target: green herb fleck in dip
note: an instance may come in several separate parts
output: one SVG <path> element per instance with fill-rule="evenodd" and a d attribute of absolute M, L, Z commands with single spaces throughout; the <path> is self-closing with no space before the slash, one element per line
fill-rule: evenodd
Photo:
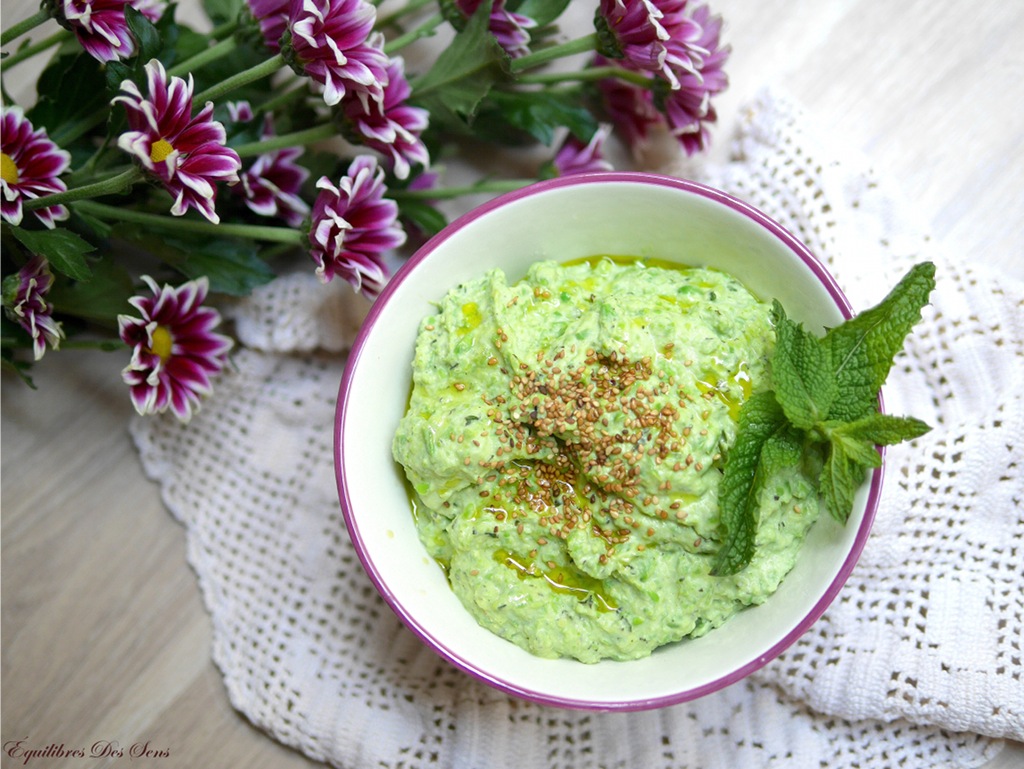
<path fill-rule="evenodd" d="M 393 441 L 393 452 L 411 484 L 418 533 L 430 554 L 446 569 L 453 591 L 481 625 L 541 657 L 573 657 L 585 662 L 643 657 L 659 646 L 709 632 L 745 606 L 764 602 L 793 567 L 804 536 L 818 514 L 814 459 L 782 465 L 771 479 L 757 485 L 759 516 L 753 558 L 740 572 L 722 577 L 710 574 L 725 534 L 717 510 L 724 457 L 735 440 L 740 407 L 751 395 L 770 387 L 768 365 L 775 342 L 770 308 L 729 275 L 710 269 L 655 267 L 639 261 L 607 258 L 569 264 L 538 263 L 514 286 L 497 270 L 454 288 L 422 323 L 416 346 L 410 404 Z"/>

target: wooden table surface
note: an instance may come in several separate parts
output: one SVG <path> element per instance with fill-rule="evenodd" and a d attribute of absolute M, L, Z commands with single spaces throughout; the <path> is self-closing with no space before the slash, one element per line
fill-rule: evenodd
<path fill-rule="evenodd" d="M 210 624 L 185 555 L 185 533 L 162 506 L 158 486 L 144 478 L 125 426 L 133 410 L 120 377 L 124 354 L 64 350 L 48 354 L 35 370 L 36 392 L 4 375 L 2 394 L 2 741 L 25 740 L 27 745 L 81 747 L 108 740 L 126 749 L 137 743 L 170 755 L 152 763 L 161 767 L 295 767 L 315 764 L 262 734 L 232 709 L 210 655 Z M 726 18 L 726 38 L 734 48 L 728 69 L 733 86 L 717 103 L 723 127 L 731 123 L 738 105 L 766 83 L 780 84 L 825 125 L 847 136 L 872 159 L 882 176 L 897 178 L 937 238 L 965 259 L 993 263 L 1024 279 L 1024 10 L 1020 0 L 979 0 L 967 6 L 952 0 L 715 0 L 711 7 Z M 2 24 L 6 28 L 35 10 L 33 0 L 4 0 Z M 1023 754 L 1013 745 L 996 765 L 1020 767 Z M 66 764 L 102 766 L 118 762 L 109 759 Z M 31 766 L 64 766 L 60 761 L 38 759 Z M 21 765 L 3 755 L 3 766 Z"/>

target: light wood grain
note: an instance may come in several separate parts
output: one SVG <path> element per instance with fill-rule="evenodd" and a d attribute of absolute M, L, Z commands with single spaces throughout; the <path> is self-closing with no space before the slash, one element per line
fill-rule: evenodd
<path fill-rule="evenodd" d="M 39 389 L 33 393 L 5 374 L 2 395 L 2 741 L 25 739 L 35 748 L 55 743 L 88 749 L 96 741 L 116 741 L 125 750 L 138 741 L 171 754 L 150 764 L 162 767 L 296 767 L 316 764 L 259 733 L 232 709 L 210 655 L 210 627 L 194 577 L 185 560 L 185 533 L 161 504 L 158 486 L 145 479 L 126 430 L 131 407 L 119 373 L 125 362 L 121 353 L 49 352 L 34 373 Z M 717 0 L 711 6 L 725 17 L 733 55 L 728 69 L 733 86 L 718 102 L 723 127 L 731 122 L 739 105 L 768 82 L 788 90 L 821 123 L 869 157 L 883 176 L 898 180 L 935 236 L 962 259 L 990 263 L 1024 279 L 1024 47 L 1024 3 L 984 0 L 967 5 L 949 0 Z M 33 11 L 35 2 L 5 0 L 2 11 L 5 28 Z M 1002 757 L 1004 767 L 1021 758 L 1020 752 Z M 118 765 L 112 759 L 72 765 Z M 722 129 L 715 136 L 721 153 L 726 137 Z M 43 767 L 64 766 L 60 761 L 38 761 Z"/>

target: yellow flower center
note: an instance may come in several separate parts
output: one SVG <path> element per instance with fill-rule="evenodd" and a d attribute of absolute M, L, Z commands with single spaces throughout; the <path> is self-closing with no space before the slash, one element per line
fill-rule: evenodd
<path fill-rule="evenodd" d="M 157 326 L 152 333 L 152 343 L 150 352 L 159 356 L 161 360 L 165 362 L 171 357 L 173 340 L 170 330 L 163 326 Z"/>
<path fill-rule="evenodd" d="M 162 138 L 152 144 L 150 155 L 151 159 L 154 163 L 158 163 L 162 162 L 174 151 L 174 147 L 167 141 Z"/>
<path fill-rule="evenodd" d="M 4 153 L 0 152 L 0 177 L 9 184 L 17 184 L 19 180 L 19 174 L 17 166 L 11 157 Z"/>

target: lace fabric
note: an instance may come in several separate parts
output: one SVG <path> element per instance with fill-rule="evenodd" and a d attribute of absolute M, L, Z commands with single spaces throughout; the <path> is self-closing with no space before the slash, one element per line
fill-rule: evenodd
<path fill-rule="evenodd" d="M 821 144 L 806 115 L 784 97 L 765 91 L 744 110 L 731 158 L 720 165 L 690 161 L 664 170 L 715 185 L 759 207 L 795 233 L 827 264 L 857 310 L 875 303 L 912 263 L 928 258 L 938 265 L 938 287 L 885 389 L 887 411 L 919 415 L 935 429 L 914 443 L 889 450 L 886 485 L 872 535 L 851 578 L 824 616 L 785 653 L 752 676 L 704 699 L 657 711 L 614 714 L 559 710 L 509 698 L 446 664 L 399 623 L 365 575 L 344 530 L 333 473 L 333 414 L 346 346 L 366 308 L 353 294 L 325 293 L 311 272 L 282 279 L 227 309 L 242 343 L 212 396 L 186 427 L 170 417 L 135 419 L 131 428 L 146 472 L 160 483 L 165 503 L 188 531 L 188 556 L 213 623 L 213 654 L 233 706 L 273 737 L 317 759 L 342 767 L 703 767 L 980 767 L 999 752 L 1003 736 L 1024 741 L 1024 686 L 1021 679 L 1024 425 L 1024 285 L 975 265 L 947 258 L 858 157 Z"/>

